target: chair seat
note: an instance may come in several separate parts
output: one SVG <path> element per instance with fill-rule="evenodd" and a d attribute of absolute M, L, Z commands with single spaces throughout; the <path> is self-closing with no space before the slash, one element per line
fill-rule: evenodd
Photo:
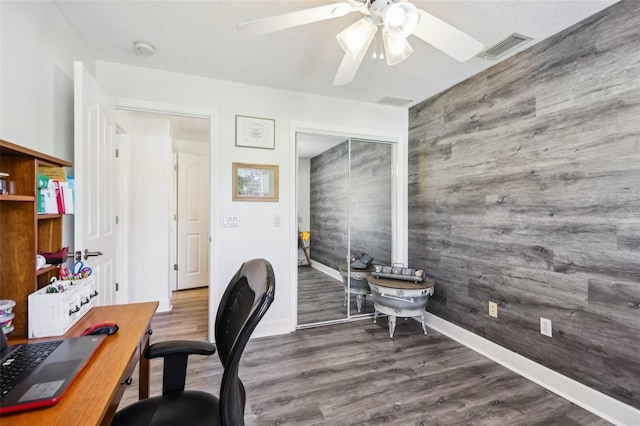
<path fill-rule="evenodd" d="M 124 408 L 116 413 L 112 425 L 182 425 L 217 425 L 221 424 L 218 398 L 208 393 L 199 391 L 182 391 L 163 396 L 159 396 L 143 400 Z"/>

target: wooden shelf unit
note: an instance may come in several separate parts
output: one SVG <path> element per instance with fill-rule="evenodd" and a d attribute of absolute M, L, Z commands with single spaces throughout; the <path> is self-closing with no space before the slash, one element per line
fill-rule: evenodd
<path fill-rule="evenodd" d="M 15 317 L 13 322 L 14 330 L 11 334 L 11 338 L 26 337 L 28 333 L 28 295 L 48 284 L 51 277 L 56 276 L 56 266 L 48 266 L 36 271 L 36 256 L 38 252 L 56 252 L 62 248 L 62 239 L 63 223 L 61 214 L 37 214 L 37 175 L 38 167 L 70 167 L 72 163 L 0 139 L 0 172 L 8 173 L 7 181 L 12 183 L 7 185 L 14 193 L 0 195 L 0 280 L 0 299 L 12 299 L 17 303 L 13 310 Z"/>

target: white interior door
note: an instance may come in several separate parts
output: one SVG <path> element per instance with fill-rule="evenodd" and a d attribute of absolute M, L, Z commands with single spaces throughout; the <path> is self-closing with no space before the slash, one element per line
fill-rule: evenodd
<path fill-rule="evenodd" d="M 208 156 L 180 153 L 178 157 L 178 281 L 177 286 L 178 290 L 207 286 L 209 273 L 209 161 Z"/>
<path fill-rule="evenodd" d="M 116 299 L 115 279 L 116 275 L 115 252 L 116 243 L 114 181 L 116 177 L 114 173 L 115 150 L 114 146 L 115 124 L 115 110 L 108 97 L 99 86 L 87 68 L 80 62 L 74 62 L 74 149 L 75 199 L 74 242 L 76 252 L 80 251 L 85 265 L 91 267 L 97 280 L 99 305 L 107 305 L 115 303 Z"/>

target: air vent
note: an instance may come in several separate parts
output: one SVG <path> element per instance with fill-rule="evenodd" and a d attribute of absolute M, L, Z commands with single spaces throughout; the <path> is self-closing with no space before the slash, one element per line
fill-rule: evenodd
<path fill-rule="evenodd" d="M 377 103 L 395 106 L 404 106 L 414 101 L 410 99 L 399 98 L 387 96 L 384 97 L 377 101 Z"/>
<path fill-rule="evenodd" d="M 518 46 L 532 39 L 533 38 L 525 36 L 515 33 L 508 36 L 508 37 L 478 54 L 478 57 L 494 60 L 498 59 L 514 49 Z"/>

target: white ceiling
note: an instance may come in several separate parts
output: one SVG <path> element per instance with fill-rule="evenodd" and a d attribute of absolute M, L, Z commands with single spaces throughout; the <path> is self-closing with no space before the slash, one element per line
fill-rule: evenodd
<path fill-rule="evenodd" d="M 496 63 L 476 57 L 461 64 L 412 35 L 409 40 L 414 49 L 413 55 L 402 63 L 392 66 L 367 55 L 352 83 L 345 86 L 332 87 L 333 78 L 344 54 L 334 36 L 363 15 L 357 13 L 260 36 L 244 36 L 237 31 L 236 25 L 242 22 L 331 3 L 325 0 L 286 1 L 142 0 L 120 1 L 88 0 L 75 1 L 57 0 L 56 4 L 98 60 L 134 65 L 269 87 L 369 102 L 377 102 L 384 97 L 411 99 L 409 106 L 428 98 Z M 616 2 L 612 0 L 539 0 L 535 1 L 515 0 L 413 0 L 415 5 L 455 26 L 489 46 L 515 32 L 534 38 L 518 50 L 525 49 Z M 135 41 L 144 41 L 156 47 L 155 55 L 148 57 L 134 53 L 132 46 Z"/>

